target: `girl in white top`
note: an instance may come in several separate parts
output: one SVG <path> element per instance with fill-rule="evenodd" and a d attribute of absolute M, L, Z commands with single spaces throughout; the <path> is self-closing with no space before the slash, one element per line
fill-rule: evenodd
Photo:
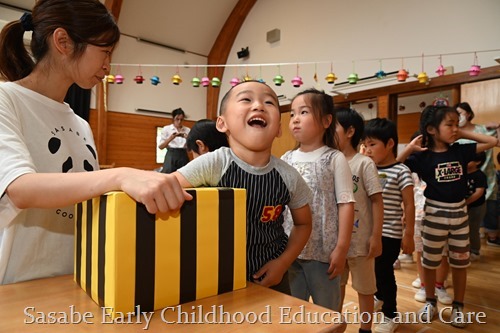
<path fill-rule="evenodd" d="M 73 273 L 73 205 L 112 190 L 123 190 L 136 200 L 145 204 L 149 212 L 177 210 L 185 200 L 192 198 L 180 186 L 174 176 L 125 168 L 119 168 L 100 171 L 94 142 L 89 125 L 75 114 L 64 99 L 69 87 L 74 83 L 87 90 L 102 81 L 110 67 L 110 55 L 120 36 L 120 32 L 111 14 L 98 0 L 38 0 L 31 13 L 25 13 L 22 18 L 5 25 L 0 36 L 0 77 L 10 82 L 0 83 L 0 284 L 12 283 L 32 279 Z M 23 44 L 24 31 L 33 31 L 30 57 Z"/>
<path fill-rule="evenodd" d="M 306 300 L 312 297 L 314 303 L 338 311 L 340 303 L 340 279 L 345 263 L 353 226 L 354 206 L 352 175 L 344 155 L 336 149 L 335 130 L 336 121 L 333 108 L 332 97 L 323 92 L 313 88 L 300 93 L 293 99 L 289 127 L 292 134 L 299 144 L 298 148 L 283 154 L 282 159 L 297 169 L 313 192 L 313 201 L 311 205 L 313 227 L 309 241 L 297 259 L 289 269 L 290 286 L 293 296 Z M 291 230 L 291 216 L 287 213 L 285 223 L 285 230 Z"/>

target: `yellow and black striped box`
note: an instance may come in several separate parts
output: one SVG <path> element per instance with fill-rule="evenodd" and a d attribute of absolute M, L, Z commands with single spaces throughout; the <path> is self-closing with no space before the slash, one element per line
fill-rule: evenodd
<path fill-rule="evenodd" d="M 140 304 L 140 311 L 151 311 L 246 287 L 246 193 L 244 189 L 216 188 L 187 189 L 194 199 L 185 203 L 177 214 L 149 214 L 144 205 L 138 203 L 122 192 L 112 192 L 76 205 L 75 244 L 75 268 L 74 279 L 96 303 L 103 307 L 110 308 L 114 317 L 122 313 L 135 312 Z"/>

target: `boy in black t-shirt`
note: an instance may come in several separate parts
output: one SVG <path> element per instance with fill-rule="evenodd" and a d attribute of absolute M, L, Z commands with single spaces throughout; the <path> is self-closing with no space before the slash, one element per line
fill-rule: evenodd
<path fill-rule="evenodd" d="M 479 169 L 486 159 L 485 151 L 476 154 L 474 159 L 467 164 L 467 187 L 468 191 L 466 199 L 468 210 L 470 234 L 470 261 L 476 261 L 480 259 L 480 237 L 479 233 L 480 225 L 486 213 L 486 205 L 485 200 L 486 196 L 487 180 L 486 175 Z"/>

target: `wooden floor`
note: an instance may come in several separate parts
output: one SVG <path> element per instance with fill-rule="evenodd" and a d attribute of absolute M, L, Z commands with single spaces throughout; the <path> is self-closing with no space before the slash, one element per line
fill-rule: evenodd
<path fill-rule="evenodd" d="M 476 321 L 475 316 L 473 318 L 474 323 L 463 329 L 455 328 L 437 318 L 430 324 L 401 324 L 395 332 L 405 333 L 416 332 L 420 333 L 425 332 L 429 333 L 438 332 L 462 332 L 487 333 L 500 332 L 500 247 L 494 247 L 486 245 L 483 239 L 480 261 L 474 262 L 468 269 L 468 274 L 464 312 L 485 312 L 485 317 L 479 319 L 487 323 L 481 324 Z M 417 290 L 410 284 L 416 277 L 416 263 L 403 263 L 400 270 L 396 270 L 396 279 L 398 287 L 398 312 L 403 313 L 416 313 L 424 304 L 416 301 L 412 298 Z M 353 313 L 358 306 L 357 293 L 348 285 L 346 291 L 346 298 L 344 304 L 343 312 Z M 346 333 L 358 333 L 359 324 L 348 324 Z M 443 313 L 443 320 L 447 321 L 450 314 L 449 310 Z M 453 295 L 453 290 L 451 285 L 448 289 L 448 294 Z M 438 309 L 443 309 L 444 305 L 438 303 Z M 451 284 L 451 273 L 447 281 Z M 351 320 L 355 319 L 352 314 Z"/>

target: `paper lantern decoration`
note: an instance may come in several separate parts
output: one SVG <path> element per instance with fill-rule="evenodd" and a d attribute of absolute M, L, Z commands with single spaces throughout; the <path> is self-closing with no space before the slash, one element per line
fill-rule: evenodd
<path fill-rule="evenodd" d="M 197 77 L 193 77 L 191 81 L 192 86 L 195 87 L 199 87 L 201 82 L 199 78 Z"/>
<path fill-rule="evenodd" d="M 386 77 L 387 75 L 383 70 L 379 70 L 379 71 L 375 73 L 375 77 L 378 79 L 381 79 Z"/>
<path fill-rule="evenodd" d="M 337 79 L 337 78 L 334 73 L 330 72 L 332 73 L 327 74 L 326 78 L 325 76 L 325 80 L 326 80 L 328 84 L 333 84 Z"/>
<path fill-rule="evenodd" d="M 358 82 L 359 78 L 357 73 L 352 73 L 348 76 L 347 80 L 349 84 L 356 84 Z"/>
<path fill-rule="evenodd" d="M 178 85 L 183 82 L 182 81 L 181 77 L 177 74 L 176 74 L 172 76 L 171 80 L 174 85 Z"/>
<path fill-rule="evenodd" d="M 141 75 L 137 75 L 134 79 L 134 81 L 138 84 L 142 84 L 144 81 L 145 80 L 143 76 Z"/>
<path fill-rule="evenodd" d="M 124 78 L 122 75 L 118 74 L 115 76 L 115 80 L 114 80 L 116 84 L 123 84 Z"/>
<path fill-rule="evenodd" d="M 276 75 L 273 79 L 273 81 L 276 86 L 280 86 L 285 82 L 283 76 L 279 75 Z"/>
<path fill-rule="evenodd" d="M 443 65 L 439 65 L 436 71 L 437 75 L 439 76 L 443 76 L 445 74 L 446 70 Z"/>
<path fill-rule="evenodd" d="M 469 71 L 469 75 L 472 76 L 478 76 L 481 70 L 479 65 L 472 65 Z"/>
<path fill-rule="evenodd" d="M 115 76 L 111 74 L 110 74 L 106 76 L 106 82 L 109 83 L 113 84 L 115 81 Z"/>
<path fill-rule="evenodd" d="M 300 87 L 303 83 L 302 78 L 299 76 L 294 77 L 291 81 L 293 86 L 296 87 Z"/>
<path fill-rule="evenodd" d="M 201 85 L 204 87 L 208 87 L 210 84 L 210 80 L 209 78 L 205 76 L 205 78 L 204 76 L 201 80 Z"/>
<path fill-rule="evenodd" d="M 469 71 L 469 75 L 472 76 L 478 76 L 481 70 L 479 65 L 478 64 L 478 59 L 477 54 L 478 53 L 474 52 L 474 62 L 472 66 L 470 67 Z"/>
<path fill-rule="evenodd" d="M 417 79 L 419 83 L 427 83 L 429 80 L 429 78 L 427 74 L 425 73 L 427 72 L 422 72 L 418 74 Z"/>
<path fill-rule="evenodd" d="M 246 76 L 245 74 L 244 81 L 246 82 L 254 80 L 252 78 L 252 77 L 247 74 Z"/>
<path fill-rule="evenodd" d="M 397 81 L 400 82 L 405 82 L 408 77 L 409 73 L 404 69 L 400 69 L 397 74 Z"/>
<path fill-rule="evenodd" d="M 214 87 L 220 87 L 221 83 L 221 80 L 217 77 L 213 77 L 211 81 L 211 86 Z"/>
<path fill-rule="evenodd" d="M 160 80 L 161 79 L 157 76 L 152 76 L 150 79 L 152 85 L 156 86 L 157 85 L 161 83 Z"/>
<path fill-rule="evenodd" d="M 234 87 L 235 86 L 240 83 L 240 80 L 236 77 L 235 77 L 231 79 L 230 84 L 230 85 Z"/>

